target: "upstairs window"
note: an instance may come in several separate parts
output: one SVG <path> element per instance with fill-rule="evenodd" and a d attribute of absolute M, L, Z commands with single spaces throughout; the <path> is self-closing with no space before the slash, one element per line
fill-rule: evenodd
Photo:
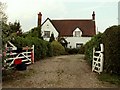
<path fill-rule="evenodd" d="M 73 32 L 73 36 L 76 37 L 81 37 L 82 35 L 82 30 L 78 28 L 76 28 Z"/>
<path fill-rule="evenodd" d="M 75 31 L 75 37 L 80 37 L 80 31 Z"/>
<path fill-rule="evenodd" d="M 50 38 L 50 31 L 44 31 L 44 38 Z"/>

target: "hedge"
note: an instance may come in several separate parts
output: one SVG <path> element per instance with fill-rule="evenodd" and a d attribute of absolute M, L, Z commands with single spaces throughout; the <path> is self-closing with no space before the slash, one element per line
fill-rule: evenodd
<path fill-rule="evenodd" d="M 72 54 L 84 54 L 85 50 L 85 47 L 83 45 L 79 48 L 65 48 L 66 54 L 69 54 L 67 55 Z"/>
<path fill-rule="evenodd" d="M 21 47 L 30 46 L 35 45 L 35 60 L 40 60 L 38 59 L 44 58 L 49 56 L 53 56 L 52 55 L 50 52 L 52 51 L 52 48 L 49 42 L 39 39 L 41 38 L 35 37 L 27 37 L 23 38 L 25 37 L 18 37 L 20 36 L 16 37 L 13 41 L 12 39 L 12 43 L 16 46 L 20 48 Z"/>
<path fill-rule="evenodd" d="M 103 35 L 103 41 L 105 49 L 103 50 L 105 50 L 104 57 L 105 55 L 104 66 L 104 70 L 109 73 L 119 74 L 120 76 L 120 26 L 113 26 L 108 28 L 107 28 Z"/>
<path fill-rule="evenodd" d="M 93 37 L 90 41 L 85 44 L 85 57 L 88 61 L 91 65 L 92 64 L 93 56 L 93 47 L 96 47 L 97 48 L 101 42 L 102 43 L 104 44 L 104 62 L 103 69 L 104 67 L 104 72 L 109 73 L 120 75 L 120 25 L 118 26 L 112 26 L 106 29 L 104 33 L 102 34 L 100 33 Z"/>
<path fill-rule="evenodd" d="M 87 61 L 88 59 L 88 64 L 89 62 L 92 66 L 93 54 L 93 47 L 97 48 L 97 46 L 98 48 L 101 42 L 102 44 L 102 33 L 100 33 L 98 34 L 93 37 L 92 38 L 89 42 L 86 43 L 84 47 L 85 47 L 85 57 Z"/>

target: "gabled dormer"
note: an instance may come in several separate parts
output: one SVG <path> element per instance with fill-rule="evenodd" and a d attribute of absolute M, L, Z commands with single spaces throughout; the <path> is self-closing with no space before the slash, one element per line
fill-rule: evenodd
<path fill-rule="evenodd" d="M 41 26 L 41 31 L 42 35 L 45 40 L 49 41 L 49 39 L 52 33 L 54 34 L 55 40 L 57 38 L 59 34 L 55 27 L 53 25 L 50 19 L 48 17 L 43 23 Z"/>
<path fill-rule="evenodd" d="M 73 32 L 73 37 L 81 37 L 82 35 L 82 30 L 81 29 L 77 27 Z"/>

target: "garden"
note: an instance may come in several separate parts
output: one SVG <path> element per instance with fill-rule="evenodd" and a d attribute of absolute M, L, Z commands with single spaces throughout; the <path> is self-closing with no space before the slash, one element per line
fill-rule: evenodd
<path fill-rule="evenodd" d="M 100 33 L 96 35 L 88 42 L 83 46 L 81 48 L 75 49 L 76 48 L 72 49 L 66 48 L 59 42 L 54 39 L 54 35 L 51 35 L 50 41 L 49 42 L 44 40 L 43 39 L 41 35 L 41 27 L 35 27 L 30 30 L 27 32 L 23 33 L 21 27 L 21 25 L 19 21 L 14 21 L 16 22 L 7 24 L 7 16 L 6 16 L 3 11 L 2 13 L 4 17 L 3 17 L 0 25 L 1 25 L 3 31 L 2 32 L 2 38 L 1 36 L 2 44 L 1 51 L 5 51 L 5 47 L 4 47 L 7 42 L 8 41 L 12 42 L 15 46 L 21 48 L 26 46 L 31 47 L 33 44 L 35 47 L 35 62 L 38 61 L 42 60 L 45 58 L 49 57 L 62 55 L 77 54 L 85 54 L 85 58 L 88 62 L 90 66 L 91 66 L 93 58 L 93 47 L 98 47 L 100 43 L 103 43 L 104 45 L 104 65 L 103 72 L 98 76 L 99 80 L 104 81 L 105 81 L 120 85 L 120 34 L 120 26 L 112 26 L 106 29 L 104 33 Z M 8 71 L 3 71 L 2 75 L 4 79 L 5 76 L 9 76 L 8 73 L 13 73 L 15 72 L 10 70 Z M 2 65 L 4 65 L 3 61 L 5 58 L 6 57 L 2 57 Z M 1 4 L 2 6 L 2 3 Z"/>

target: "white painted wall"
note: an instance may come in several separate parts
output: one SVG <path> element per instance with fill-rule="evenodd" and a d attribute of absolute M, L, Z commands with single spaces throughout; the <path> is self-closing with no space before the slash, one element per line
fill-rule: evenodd
<path fill-rule="evenodd" d="M 66 37 L 64 38 L 68 41 L 66 42 L 70 42 L 67 47 L 70 48 L 71 45 L 71 48 L 76 48 L 76 43 L 83 43 L 83 45 L 87 43 L 85 42 L 89 42 L 87 41 L 91 40 L 91 37 Z"/>
<path fill-rule="evenodd" d="M 55 39 L 57 38 L 59 34 L 52 24 L 48 18 L 47 20 L 41 27 L 41 32 L 43 37 L 44 35 L 44 31 L 50 31 L 50 36 L 53 32 Z M 44 40 L 49 41 L 49 38 L 44 38 Z"/>

